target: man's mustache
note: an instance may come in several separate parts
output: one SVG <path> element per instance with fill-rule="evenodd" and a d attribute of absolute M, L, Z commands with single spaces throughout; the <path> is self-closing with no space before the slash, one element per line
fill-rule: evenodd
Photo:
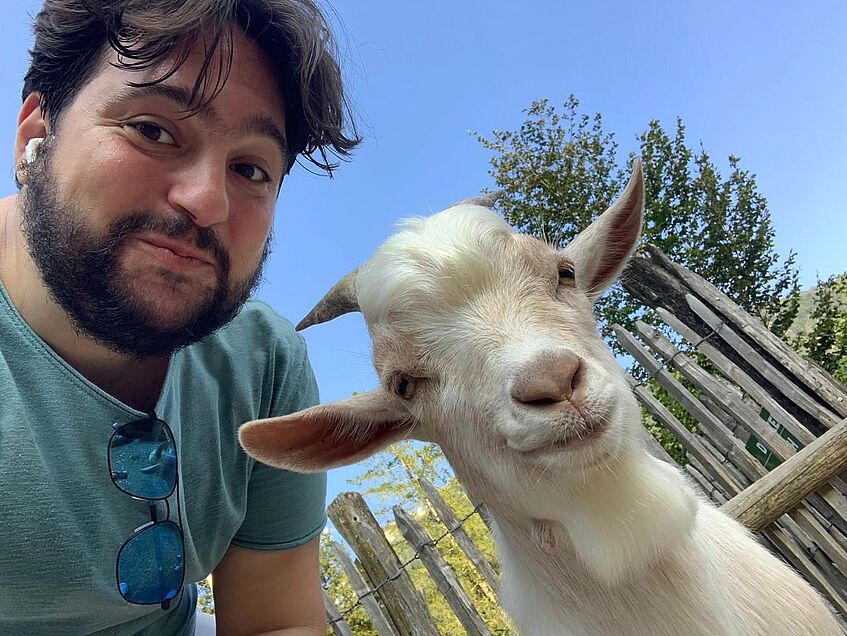
<path fill-rule="evenodd" d="M 205 227 L 199 227 L 183 214 L 164 215 L 146 211 L 136 211 L 110 224 L 106 249 L 113 253 L 129 238 L 135 234 L 148 232 L 161 234 L 172 239 L 178 239 L 189 243 L 212 256 L 219 269 L 224 272 L 228 272 L 230 263 L 229 254 L 214 231 Z"/>

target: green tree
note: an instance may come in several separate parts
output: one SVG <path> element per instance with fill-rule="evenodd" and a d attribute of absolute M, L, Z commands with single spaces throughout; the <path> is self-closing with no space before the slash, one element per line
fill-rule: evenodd
<path fill-rule="evenodd" d="M 796 315 L 799 290 L 793 253 L 783 260 L 774 249 L 774 232 L 766 200 L 758 190 L 755 174 L 741 168 L 738 156 L 729 156 L 729 176 L 723 177 L 705 149 L 693 150 L 686 142 L 684 122 L 679 118 L 672 138 L 656 119 L 637 138 L 645 176 L 646 204 L 643 241 L 657 244 L 672 260 L 704 276 L 749 311 L 762 317 L 773 331 L 781 336 Z M 491 174 L 504 193 L 496 207 L 514 227 L 561 247 L 611 204 L 622 188 L 635 153 L 621 163 L 614 135 L 604 131 L 601 113 L 590 116 L 579 112 L 579 101 L 572 95 L 559 110 L 545 100 L 535 101 L 525 112 L 525 122 L 515 131 L 493 131 L 490 138 L 475 134 L 484 147 L 492 151 Z M 596 305 L 603 333 L 619 352 L 609 328 L 614 322 L 630 328 L 637 317 L 662 326 L 618 285 L 614 287 Z"/>
<path fill-rule="evenodd" d="M 388 449 L 366 460 L 367 470 L 358 477 L 350 480 L 351 484 L 368 487 L 364 490 L 363 495 L 376 495 L 384 505 L 375 511 L 375 516 L 384 520 L 394 504 L 417 506 L 424 500 L 424 494 L 417 482 L 418 478 L 423 478 L 435 484 L 443 483 L 451 478 L 452 474 L 446 461 L 438 446 L 408 440 L 395 443 Z"/>
<path fill-rule="evenodd" d="M 798 334 L 792 343 L 796 348 L 819 364 L 840 381 L 847 383 L 847 273 L 836 276 L 832 276 L 824 281 L 819 281 L 813 295 L 813 308 L 810 316 L 809 327 Z"/>

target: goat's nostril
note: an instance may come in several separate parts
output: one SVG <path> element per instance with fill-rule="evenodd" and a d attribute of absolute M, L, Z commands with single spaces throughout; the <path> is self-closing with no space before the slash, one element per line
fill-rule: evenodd
<path fill-rule="evenodd" d="M 517 401 L 530 406 L 548 406 L 560 402 L 567 397 L 563 394 L 563 388 L 559 382 L 556 382 L 554 378 L 548 377 L 531 378 L 514 386 L 512 393 L 512 397 Z"/>
<path fill-rule="evenodd" d="M 581 359 L 577 357 L 572 369 L 569 370 L 569 380 L 567 380 L 567 398 L 570 400 L 577 391 L 582 383 L 583 373 L 583 367 Z"/>

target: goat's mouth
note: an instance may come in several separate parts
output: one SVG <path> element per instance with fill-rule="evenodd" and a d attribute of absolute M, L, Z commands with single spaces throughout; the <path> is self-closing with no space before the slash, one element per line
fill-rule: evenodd
<path fill-rule="evenodd" d="M 583 447 L 602 435 L 607 427 L 607 422 L 605 418 L 589 418 L 583 417 L 578 421 L 573 423 L 564 434 L 552 440 L 547 446 L 537 449 L 537 451 L 543 451 L 574 450 Z"/>
<path fill-rule="evenodd" d="M 609 418 L 607 413 L 588 413 L 581 410 L 576 417 L 568 417 L 566 421 L 552 422 L 547 424 L 550 428 L 548 434 L 540 438 L 530 446 L 524 445 L 520 448 L 514 448 L 522 454 L 533 456 L 564 452 L 572 452 L 583 448 L 593 443 L 605 433 L 609 427 Z"/>

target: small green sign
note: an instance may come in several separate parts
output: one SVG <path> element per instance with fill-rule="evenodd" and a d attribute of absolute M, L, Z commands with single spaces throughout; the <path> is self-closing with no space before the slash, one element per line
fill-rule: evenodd
<path fill-rule="evenodd" d="M 757 437 L 752 434 L 749 438 L 745 448 L 749 452 L 763 464 L 768 471 L 779 465 L 782 461 L 771 452 L 761 443 Z M 760 415 L 767 423 L 798 452 L 804 446 L 780 424 L 766 409 L 762 408 Z"/>

